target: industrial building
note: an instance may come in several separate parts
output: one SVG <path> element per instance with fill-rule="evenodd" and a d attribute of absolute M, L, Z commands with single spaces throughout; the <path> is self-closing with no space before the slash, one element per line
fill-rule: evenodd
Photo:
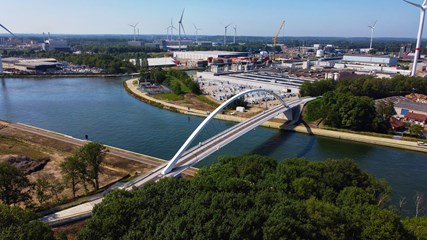
<path fill-rule="evenodd" d="M 241 52 L 221 51 L 184 51 L 180 52 L 175 52 L 173 53 L 173 57 L 180 60 L 180 61 L 185 60 L 206 60 L 222 58 L 244 57 L 248 57 L 248 52 Z"/>
<path fill-rule="evenodd" d="M 403 100 L 396 103 L 394 106 L 396 113 L 400 115 L 404 115 L 409 112 L 420 114 L 427 115 L 427 104 L 423 103 L 415 102 L 407 100 Z"/>
<path fill-rule="evenodd" d="M 398 62 L 398 58 L 394 57 L 382 56 L 376 56 L 356 55 L 344 55 L 343 58 L 343 62 L 351 63 L 355 63 L 366 64 L 377 66 L 385 66 L 390 67 L 397 66 Z"/>
<path fill-rule="evenodd" d="M 42 49 L 45 51 L 61 51 L 70 52 L 71 50 L 71 49 L 66 40 L 58 39 L 47 39 L 49 40 L 45 40 L 45 41 L 42 45 Z"/>
<path fill-rule="evenodd" d="M 32 59 L 16 58 L 10 57 L 12 58 L 5 58 L 3 59 L 3 63 L 4 69 L 8 70 L 9 71 L 19 71 L 33 73 L 40 73 L 56 71 L 60 67 L 60 63 L 58 63 L 56 59 L 52 58 L 36 59 Z"/>
<path fill-rule="evenodd" d="M 182 39 L 181 41 L 177 40 L 169 40 L 163 41 L 163 49 L 172 50 L 172 51 L 181 50 L 185 50 L 189 47 L 187 46 L 193 46 L 194 44 L 193 40 L 186 40 Z"/>
<path fill-rule="evenodd" d="M 164 57 L 162 58 L 147 58 L 148 66 L 149 67 L 171 67 L 176 66 L 175 60 L 173 58 L 169 57 Z"/>

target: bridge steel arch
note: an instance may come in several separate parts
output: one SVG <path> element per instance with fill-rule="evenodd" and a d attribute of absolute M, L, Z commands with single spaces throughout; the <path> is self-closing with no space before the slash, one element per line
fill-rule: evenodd
<path fill-rule="evenodd" d="M 163 175 L 165 175 L 172 171 L 178 161 L 182 155 L 188 148 L 193 141 L 211 120 L 220 112 L 230 104 L 237 99 L 241 97 L 250 93 L 257 92 L 265 92 L 274 96 L 278 100 L 287 108 L 290 108 L 283 99 L 279 95 L 275 93 L 271 90 L 262 89 L 261 87 L 257 89 L 252 89 L 241 92 L 229 99 L 218 107 L 211 113 L 208 116 L 193 132 L 170 161 L 169 161 L 167 165 L 162 172 Z"/>

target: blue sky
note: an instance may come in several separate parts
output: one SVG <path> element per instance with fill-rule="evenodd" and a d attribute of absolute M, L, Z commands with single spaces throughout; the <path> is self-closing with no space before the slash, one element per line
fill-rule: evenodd
<path fill-rule="evenodd" d="M 0 22 L 14 32 L 19 33 L 35 33 L 48 32 L 60 34 L 130 34 L 133 30 L 127 25 L 139 22 L 140 34 L 165 34 L 172 17 L 176 28 L 182 9 L 186 8 L 183 21 L 187 34 L 195 34 L 193 23 L 202 29 L 199 34 L 213 35 L 217 34 L 222 35 L 224 31 L 224 26 L 230 23 L 237 25 L 238 35 L 263 36 L 272 36 L 278 28 L 282 20 L 286 20 L 284 36 L 320 36 L 343 37 L 369 37 L 370 31 L 367 26 L 378 20 L 375 36 L 380 37 L 416 37 L 419 19 L 419 10 L 399 0 L 249 0 L 163 0 L 157 1 L 135 0 L 0 0 L 1 7 Z M 412 0 L 419 3 L 423 0 Z M 230 36 L 233 30 L 229 29 Z"/>

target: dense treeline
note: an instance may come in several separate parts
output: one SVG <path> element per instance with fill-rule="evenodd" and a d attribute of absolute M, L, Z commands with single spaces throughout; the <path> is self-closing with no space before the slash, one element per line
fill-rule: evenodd
<path fill-rule="evenodd" d="M 162 70 L 164 69 L 157 67 L 159 68 L 153 68 L 149 70 L 144 69 L 140 71 L 141 79 L 146 79 L 152 81 L 156 84 L 163 84 L 169 87 L 175 94 L 180 95 L 190 92 L 196 94 L 201 94 L 201 90 L 197 82 L 192 79 L 188 74 L 183 71 L 178 70 L 174 69 Z"/>
<path fill-rule="evenodd" d="M 52 230 L 48 225 L 36 220 L 41 216 L 34 213 L 29 210 L 22 209 L 18 207 L 10 207 L 4 204 L 0 204 L 0 239 L 5 240 L 25 240 L 32 239 L 45 240 L 49 240 L 54 239 Z"/>
<path fill-rule="evenodd" d="M 116 191 L 106 197 L 103 202 L 95 207 L 93 215 L 79 235 L 78 239 L 281 239 L 416 239 L 404 227 L 397 212 L 386 206 L 390 191 L 387 184 L 363 172 L 351 160 L 331 160 L 320 162 L 313 162 L 302 159 L 291 159 L 278 163 L 271 158 L 254 155 L 237 157 L 222 157 L 219 163 L 203 168 L 193 180 L 169 178 L 145 186 L 141 189 L 132 192 Z"/>
<path fill-rule="evenodd" d="M 373 131 L 383 133 L 387 133 L 391 131 L 388 123 L 388 119 L 395 114 L 392 103 L 380 103 L 376 105 L 373 99 L 378 99 L 393 96 L 402 96 L 414 92 L 427 94 L 427 78 L 398 76 L 391 79 L 377 78 L 370 77 L 348 80 L 341 80 L 337 81 L 331 80 L 324 80 L 313 82 L 305 82 L 301 87 L 300 92 L 301 96 L 324 96 L 308 104 L 304 113 L 304 119 L 308 121 L 324 120 L 324 123 L 328 126 L 336 128 L 341 128 L 359 131 Z"/>
<path fill-rule="evenodd" d="M 107 73 L 113 74 L 124 73 L 130 73 L 137 72 L 137 68 L 133 64 L 128 61 L 124 60 L 123 59 L 112 55 L 104 54 L 90 54 L 86 53 L 78 54 L 65 53 L 55 52 L 39 53 L 40 57 L 52 57 L 57 59 L 61 61 L 66 61 L 78 65 L 85 65 L 89 67 L 101 68 Z"/>
<path fill-rule="evenodd" d="M 138 58 L 145 59 L 147 56 L 143 53 L 119 53 L 115 54 L 103 53 L 96 54 L 84 52 L 80 54 L 76 54 L 64 52 L 56 52 L 58 51 L 46 52 L 23 51 L 17 50 L 8 50 L 3 52 L 3 56 L 12 57 L 33 57 L 50 58 L 54 58 L 60 61 L 65 61 L 73 64 L 80 65 L 84 65 L 93 68 L 100 68 L 104 70 L 104 73 L 115 74 L 128 73 L 132 73 L 137 72 L 137 67 L 128 61 L 131 58 Z"/>
<path fill-rule="evenodd" d="M 159 52 L 163 51 L 159 48 L 150 47 L 138 46 L 130 46 L 126 44 L 122 43 L 113 44 L 89 43 L 91 44 L 83 43 L 77 43 L 79 44 L 74 44 L 74 48 L 78 49 L 83 52 L 91 52 L 97 54 L 106 54 L 115 55 L 127 53 L 142 53 Z"/>
<path fill-rule="evenodd" d="M 323 80 L 310 83 L 311 82 L 304 82 L 301 87 L 300 92 L 301 96 L 320 96 L 329 91 L 334 91 L 341 93 L 348 93 L 357 96 L 367 96 L 376 99 L 392 96 L 402 96 L 414 92 L 423 94 L 427 94 L 427 78 L 417 77 L 397 76 L 391 79 L 370 77 L 347 80 L 341 80 L 337 81 L 331 80 Z"/>

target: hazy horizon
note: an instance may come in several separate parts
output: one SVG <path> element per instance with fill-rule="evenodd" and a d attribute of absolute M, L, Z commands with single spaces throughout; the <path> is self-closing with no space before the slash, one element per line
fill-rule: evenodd
<path fill-rule="evenodd" d="M 208 1 L 186 0 L 165 0 L 161 2 L 123 0 L 119 2 L 113 0 L 99 1 L 101 0 L 85 1 L 79 0 L 63 2 L 48 0 L 39 1 L 21 0 L 7 1 L 7 11 L 3 11 L 0 17 L 0 22 L 13 32 L 18 34 L 50 32 L 51 34 L 90 35 L 128 35 L 133 34 L 133 30 L 128 24 L 139 23 L 137 27 L 141 35 L 165 35 L 172 18 L 174 26 L 178 29 L 178 21 L 185 7 L 183 22 L 187 35 L 195 35 L 194 23 L 200 29 L 199 35 L 214 36 L 224 34 L 224 25 L 232 24 L 228 29 L 228 36 L 234 35 L 233 25 L 237 25 L 237 36 L 243 36 L 266 37 L 274 35 L 279 27 L 282 20 L 286 21 L 284 32 L 279 36 L 302 37 L 306 36 L 348 38 L 370 37 L 370 30 L 368 26 L 378 20 L 374 38 L 408 38 L 415 39 L 418 30 L 419 10 L 400 0 L 361 0 L 355 1 L 331 0 L 317 1 L 313 0 L 293 1 L 289 0 L 262 2 L 251 0 L 239 0 L 233 1 L 219 0 L 214 2 Z M 1 28 L 0 33 L 7 33 Z M 420 0 L 412 0 L 418 3 Z M 179 31 L 175 30 L 174 35 Z"/>

